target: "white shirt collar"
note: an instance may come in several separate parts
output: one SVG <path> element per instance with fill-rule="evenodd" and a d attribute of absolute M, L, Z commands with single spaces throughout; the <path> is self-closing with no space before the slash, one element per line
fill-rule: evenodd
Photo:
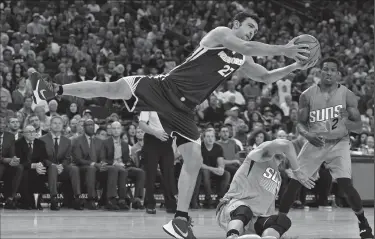
<path fill-rule="evenodd" d="M 53 139 L 57 138 L 59 141 L 61 136 L 62 135 L 58 136 L 54 135 L 51 131 L 51 134 Z"/>

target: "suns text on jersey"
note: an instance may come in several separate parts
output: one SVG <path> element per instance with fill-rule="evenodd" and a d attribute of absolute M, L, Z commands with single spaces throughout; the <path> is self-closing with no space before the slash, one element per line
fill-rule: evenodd
<path fill-rule="evenodd" d="M 311 123 L 316 122 L 321 122 L 326 121 L 331 119 L 336 118 L 339 116 L 339 112 L 342 107 L 343 109 L 343 105 L 340 105 L 342 104 L 334 106 L 325 108 L 312 111 L 309 112 L 309 120 Z"/>
<path fill-rule="evenodd" d="M 239 66 L 243 65 L 245 60 L 243 59 L 236 58 L 228 56 L 224 51 L 222 51 L 218 53 L 219 57 L 225 62 L 228 64 L 232 64 L 239 65 Z"/>
<path fill-rule="evenodd" d="M 263 178 L 264 177 L 260 182 L 260 185 L 266 190 L 275 195 L 277 194 L 281 185 L 281 176 L 279 175 L 279 171 L 276 170 L 272 168 L 268 167 L 263 174 Z"/>

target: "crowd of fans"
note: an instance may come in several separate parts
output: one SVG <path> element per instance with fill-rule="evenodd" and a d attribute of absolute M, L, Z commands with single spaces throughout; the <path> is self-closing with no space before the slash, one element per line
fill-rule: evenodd
<path fill-rule="evenodd" d="M 90 80 L 103 81 L 115 81 L 123 76 L 148 74 L 153 75 L 166 73 L 182 62 L 198 45 L 201 38 L 211 29 L 218 26 L 230 26 L 230 18 L 240 10 L 260 15 L 259 30 L 253 40 L 274 44 L 286 44 L 292 37 L 303 34 L 311 34 L 319 40 L 323 57 L 334 56 L 342 62 L 340 69 L 340 82 L 355 93 L 359 101 L 359 109 L 364 126 L 362 134 L 351 136 L 353 154 L 374 155 L 374 80 L 374 46 L 373 1 L 316 1 L 304 5 L 300 8 L 287 7 L 273 1 L 137 1 L 109 1 L 99 7 L 95 0 L 51 1 L 40 4 L 35 1 L 2 1 L 0 19 L 0 113 L 7 117 L 7 130 L 18 138 L 22 137 L 24 127 L 32 125 L 38 138 L 51 130 L 51 118 L 60 116 L 63 122 L 61 134 L 73 140 L 86 132 L 85 123 L 89 118 L 95 121 L 95 131 L 98 138 L 104 140 L 111 136 L 113 122 L 122 122 L 121 139 L 129 145 L 130 158 L 135 167 L 140 167 L 143 132 L 137 128 L 137 113 L 126 112 L 122 102 L 98 98 L 88 99 L 60 96 L 48 102 L 34 102 L 29 75 L 36 70 L 50 81 L 61 84 Z M 277 138 L 297 139 L 296 127 L 299 95 L 310 86 L 319 82 L 319 71 L 317 67 L 309 70 L 296 72 L 271 85 L 254 82 L 239 71 L 229 81 L 225 82 L 204 102 L 196 110 L 197 123 L 203 131 L 209 128 L 215 129 L 226 160 L 234 160 L 230 170 L 232 177 L 243 154 L 267 140 Z M 292 60 L 281 57 L 258 57 L 254 60 L 270 70 L 290 64 Z M 235 150 L 227 145 L 228 137 L 236 141 Z M 176 151 L 176 162 L 178 166 L 179 157 Z"/>

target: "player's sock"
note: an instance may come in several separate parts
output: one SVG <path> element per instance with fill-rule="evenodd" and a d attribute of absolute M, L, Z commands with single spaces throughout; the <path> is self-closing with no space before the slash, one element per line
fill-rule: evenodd
<path fill-rule="evenodd" d="M 357 191 L 353 186 L 351 179 L 347 178 L 338 178 L 337 181 L 338 185 L 344 192 L 347 196 L 347 199 L 349 204 L 354 212 L 359 212 L 363 211 L 362 206 L 362 202 L 360 196 Z"/>
<path fill-rule="evenodd" d="M 355 214 L 360 222 L 362 222 L 366 221 L 366 217 L 365 217 L 363 209 L 359 212 L 355 212 Z"/>
<path fill-rule="evenodd" d="M 285 192 L 281 199 L 280 203 L 279 212 L 285 214 L 287 214 L 296 198 L 297 193 L 300 189 L 302 185 L 301 186 L 300 182 L 294 179 L 291 179 Z"/>
<path fill-rule="evenodd" d="M 175 214 L 175 218 L 179 217 L 186 218 L 187 222 L 189 219 L 188 212 L 184 212 L 180 211 L 177 210 Z"/>
<path fill-rule="evenodd" d="M 238 235 L 239 237 L 239 233 L 240 234 L 238 230 L 234 229 L 232 229 L 227 232 L 227 237 L 231 236 L 232 235 Z"/>

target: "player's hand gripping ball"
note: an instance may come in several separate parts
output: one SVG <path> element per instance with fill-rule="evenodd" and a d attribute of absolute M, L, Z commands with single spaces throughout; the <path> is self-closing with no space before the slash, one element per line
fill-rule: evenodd
<path fill-rule="evenodd" d="M 294 44 L 304 44 L 309 45 L 309 49 L 310 53 L 309 55 L 305 55 L 309 58 L 306 60 L 301 60 L 300 63 L 302 63 L 304 65 L 309 66 L 306 68 L 309 68 L 314 66 L 317 64 L 321 57 L 321 50 L 319 41 L 313 36 L 307 34 L 303 34 L 295 38 Z"/>

